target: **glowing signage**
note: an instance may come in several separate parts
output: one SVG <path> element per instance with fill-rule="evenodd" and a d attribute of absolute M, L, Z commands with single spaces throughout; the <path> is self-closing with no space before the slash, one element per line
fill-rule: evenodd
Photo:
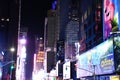
<path fill-rule="evenodd" d="M 117 72 L 120 72 L 120 34 L 114 34 L 114 40 L 113 38 L 114 44 L 114 50 L 115 62 L 115 68 Z"/>
<path fill-rule="evenodd" d="M 117 31 L 119 30 L 119 19 L 118 16 L 119 18 L 118 11 L 118 2 L 117 1 L 119 0 L 104 0 L 104 38 L 106 39 L 110 37 L 110 32 Z"/>
<path fill-rule="evenodd" d="M 71 61 L 67 62 L 64 64 L 63 65 L 63 79 L 70 79 L 71 77 L 71 69 L 70 65 L 71 67 L 70 62 Z"/>
<path fill-rule="evenodd" d="M 113 75 L 115 76 L 110 76 L 110 80 L 120 80 L 120 76 L 118 75 Z"/>
<path fill-rule="evenodd" d="M 36 57 L 36 62 L 43 62 L 44 60 L 44 52 L 43 51 L 39 51 Z"/>
<path fill-rule="evenodd" d="M 86 76 L 93 76 L 95 73 L 95 75 L 106 74 L 113 73 L 114 71 L 114 61 L 113 46 L 113 42 L 112 40 L 114 39 L 110 39 L 106 41 L 97 46 L 90 50 L 80 55 L 79 56 L 77 64 L 78 65 L 77 72 L 77 76 L 78 78 Z"/>

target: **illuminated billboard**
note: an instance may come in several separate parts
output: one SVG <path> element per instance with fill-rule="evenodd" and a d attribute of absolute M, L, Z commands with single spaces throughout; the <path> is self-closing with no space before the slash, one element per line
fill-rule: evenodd
<path fill-rule="evenodd" d="M 119 30 L 119 16 L 118 13 L 119 13 L 118 9 L 119 11 L 118 6 L 118 0 L 104 0 L 104 14 L 103 12 L 104 16 L 104 30 L 103 28 L 104 32 L 104 36 L 103 34 L 104 38 L 104 39 L 108 39 L 110 36 L 110 32 L 117 31 Z"/>
<path fill-rule="evenodd" d="M 39 51 L 36 57 L 36 62 L 43 62 L 44 60 L 44 51 Z"/>
<path fill-rule="evenodd" d="M 120 72 L 120 34 L 114 34 L 114 40 L 113 38 L 114 44 L 114 50 L 115 62 L 115 68 L 117 72 Z"/>
<path fill-rule="evenodd" d="M 110 80 L 120 80 L 120 76 L 118 75 L 113 75 L 115 76 L 110 76 Z"/>
<path fill-rule="evenodd" d="M 97 46 L 90 50 L 89 50 L 86 52 L 80 55 L 79 55 L 77 63 L 77 78 L 88 76 L 98 75 L 103 74 L 108 74 L 113 73 L 115 69 L 114 68 L 114 60 L 113 47 L 113 43 L 112 39 L 110 39 L 106 41 Z"/>
<path fill-rule="evenodd" d="M 71 67 L 70 63 L 71 65 L 70 60 L 68 63 L 67 61 L 64 65 L 63 63 L 63 79 L 71 79 Z"/>

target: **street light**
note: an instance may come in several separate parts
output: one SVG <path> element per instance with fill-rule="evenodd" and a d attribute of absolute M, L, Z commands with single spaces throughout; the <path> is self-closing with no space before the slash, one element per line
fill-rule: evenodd
<path fill-rule="evenodd" d="M 2 66 L 0 67 L 3 67 L 7 65 L 15 62 L 14 60 L 10 60 L 12 61 L 3 62 Z M 13 47 L 9 48 L 11 49 L 7 49 L 4 51 L 9 51 L 13 53 L 13 52 L 15 52 L 15 48 Z M 3 56 L 5 54 L 3 50 L 2 52 Z M 13 56 L 13 55 L 12 53 L 12 58 Z"/>
<path fill-rule="evenodd" d="M 13 62 L 10 67 L 10 80 L 12 80 L 12 72 L 14 68 L 15 68 Z M 12 61 L 13 59 L 13 53 L 15 52 L 15 48 L 13 47 L 11 47 L 10 50 L 12 54 Z"/>
<path fill-rule="evenodd" d="M 12 73 L 11 70 L 15 69 L 14 68 L 14 66 L 12 66 L 15 62 L 13 59 L 13 53 L 15 52 L 15 48 L 14 47 L 10 47 L 12 48 L 2 50 L 1 53 L 2 57 L 4 58 L 6 58 L 1 61 L 1 65 L 0 68 L 4 69 L 3 70 L 7 70 L 8 71 L 7 67 L 8 68 L 9 66 L 10 71 L 10 75 Z M 6 56 L 8 55 L 11 55 L 11 57 Z M 4 71 L 3 72 L 3 76 L 5 74 Z M 6 53 L 7 53 L 7 54 L 6 55 Z M 10 59 L 10 60 L 9 61 L 9 59 Z M 10 76 L 10 77 L 11 77 L 12 76 Z"/>
<path fill-rule="evenodd" d="M 10 50 L 11 52 L 15 52 L 15 48 L 13 47 L 11 47 Z"/>

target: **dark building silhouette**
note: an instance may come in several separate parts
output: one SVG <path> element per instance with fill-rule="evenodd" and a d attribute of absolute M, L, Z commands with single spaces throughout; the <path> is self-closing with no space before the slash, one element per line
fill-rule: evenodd
<path fill-rule="evenodd" d="M 103 24 L 102 19 L 103 21 L 102 14 L 102 5 L 103 1 L 99 0 L 93 0 L 88 2 L 87 0 L 81 0 L 80 9 L 80 34 L 79 39 L 80 37 L 80 42 L 81 46 L 86 46 L 81 48 L 84 48 L 79 50 L 81 50 L 80 53 L 81 53 L 87 50 L 92 48 L 97 45 L 103 41 Z M 84 6 L 85 5 L 87 6 Z"/>
<path fill-rule="evenodd" d="M 4 51 L 5 55 L 4 53 L 4 59 L 2 63 L 5 64 L 13 59 L 11 57 L 12 55 L 12 53 L 8 50 L 12 47 L 13 47 L 17 50 L 17 43 L 18 27 L 18 21 L 19 9 L 19 5 L 17 0 L 10 0 L 12 1 L 6 0 L 0 0 L 0 52 L 3 51 Z M 3 67 L 3 77 L 4 79 L 9 72 L 9 69 L 10 65 L 7 65 Z M 16 59 L 16 53 L 17 51 L 15 51 L 13 55 L 13 58 L 15 61 Z"/>

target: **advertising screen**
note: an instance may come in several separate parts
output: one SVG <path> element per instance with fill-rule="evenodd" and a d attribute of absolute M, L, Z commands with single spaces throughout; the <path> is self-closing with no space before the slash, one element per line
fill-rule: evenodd
<path fill-rule="evenodd" d="M 115 62 L 115 68 L 117 72 L 120 72 L 120 34 L 114 34 L 113 37 L 114 35 L 114 40 L 113 38 L 114 44 L 114 50 Z"/>
<path fill-rule="evenodd" d="M 120 80 L 120 76 L 118 75 L 112 75 L 114 76 L 110 76 L 110 80 Z"/>
<path fill-rule="evenodd" d="M 103 12 L 104 16 L 104 39 L 108 39 L 110 36 L 110 32 L 117 31 L 119 30 L 119 19 L 118 21 L 119 18 L 118 12 L 119 13 L 118 9 L 119 11 L 118 6 L 118 0 L 104 0 L 104 14 Z"/>
<path fill-rule="evenodd" d="M 95 75 L 106 74 L 113 73 L 114 71 L 114 60 L 113 47 L 113 43 L 112 39 L 110 39 L 106 41 L 97 46 L 90 50 L 89 50 L 86 52 L 80 55 L 79 55 L 77 63 L 77 78 L 83 77 L 86 76 L 91 76 Z"/>
<path fill-rule="evenodd" d="M 70 60 L 68 63 L 67 61 L 64 65 L 63 63 L 63 79 L 70 79 L 71 77 L 71 69 L 70 65 L 71 67 L 70 63 L 71 65 Z"/>

